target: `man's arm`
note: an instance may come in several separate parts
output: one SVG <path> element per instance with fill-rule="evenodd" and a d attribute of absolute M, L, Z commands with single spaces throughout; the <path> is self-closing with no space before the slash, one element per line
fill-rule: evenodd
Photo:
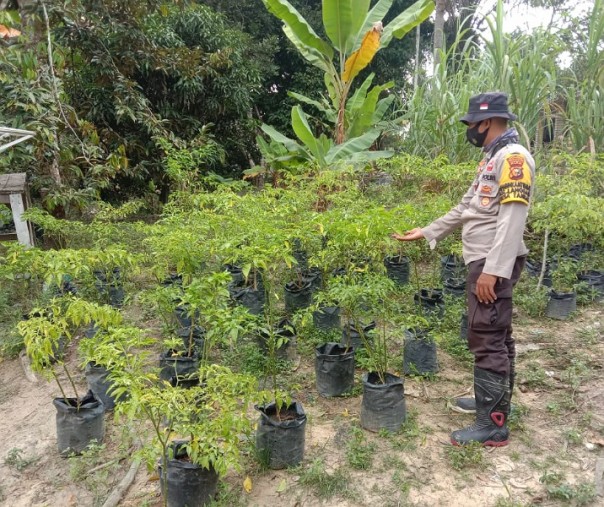
<path fill-rule="evenodd" d="M 397 233 L 391 235 L 392 238 L 399 241 L 412 241 L 425 238 L 430 245 L 431 249 L 435 248 L 437 242 L 448 235 L 462 224 L 461 217 L 462 213 L 468 208 L 471 200 L 474 195 L 474 185 L 472 185 L 463 197 L 459 205 L 452 209 L 445 215 L 436 220 L 424 228 L 415 228 L 401 235 Z"/>
<path fill-rule="evenodd" d="M 439 218 L 426 227 L 422 228 L 421 232 L 428 242 L 431 249 L 435 248 L 437 242 L 446 237 L 456 229 L 462 225 L 461 217 L 463 212 L 468 209 L 471 200 L 475 192 L 473 184 L 463 197 L 460 203 L 445 215 Z"/>

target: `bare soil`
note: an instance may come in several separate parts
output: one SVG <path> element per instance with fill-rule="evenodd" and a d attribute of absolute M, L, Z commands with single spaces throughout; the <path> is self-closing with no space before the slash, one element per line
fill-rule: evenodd
<path fill-rule="evenodd" d="M 596 461 L 604 459 L 604 350 L 603 305 L 582 312 L 571 322 L 535 320 L 519 314 L 514 330 L 518 346 L 518 382 L 513 401 L 520 411 L 508 447 L 475 451 L 482 463 L 461 463 L 462 455 L 450 453 L 449 432 L 472 422 L 472 416 L 452 413 L 446 406 L 454 397 L 471 392 L 471 370 L 439 349 L 440 372 L 434 380 L 405 379 L 405 386 L 409 421 L 398 435 L 383 435 L 363 432 L 363 445 L 372 446 L 367 470 L 355 470 L 350 464 L 353 428 L 358 428 L 361 396 L 333 399 L 320 398 L 314 389 L 312 359 L 303 358 L 291 379 L 303 386 L 297 397 L 308 414 L 305 462 L 296 470 L 262 471 L 250 456 L 243 473 L 230 473 L 223 481 L 219 505 L 228 506 L 416 506 L 505 506 L 528 505 L 604 505 L 604 498 L 580 493 L 595 484 Z M 13 507 L 48 506 L 99 506 L 130 467 L 131 447 L 123 442 L 121 425 L 114 423 L 112 414 L 106 415 L 106 448 L 95 458 L 61 458 L 56 450 L 55 413 L 51 400 L 58 394 L 54 384 L 40 378 L 34 383 L 27 379 L 19 358 L 0 363 L 0 505 Z M 121 506 L 161 505 L 157 476 L 142 465 Z M 308 480 L 308 469 L 318 461 L 331 478 L 339 472 L 346 479 L 337 492 L 320 499 L 319 480 Z M 8 457 L 19 448 L 22 470 Z M 244 479 L 249 476 L 253 484 L 250 493 L 244 491 Z M 84 391 L 83 373 L 78 380 Z"/>

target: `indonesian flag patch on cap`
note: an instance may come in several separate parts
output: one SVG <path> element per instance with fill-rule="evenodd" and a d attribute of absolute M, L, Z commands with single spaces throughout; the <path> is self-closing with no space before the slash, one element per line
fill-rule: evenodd
<path fill-rule="evenodd" d="M 482 110 L 488 110 L 489 108 L 489 104 L 487 103 L 481 103 L 479 107 L 481 111 Z"/>

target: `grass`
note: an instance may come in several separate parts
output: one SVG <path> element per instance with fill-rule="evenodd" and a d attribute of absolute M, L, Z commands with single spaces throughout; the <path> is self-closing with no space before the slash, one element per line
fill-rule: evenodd
<path fill-rule="evenodd" d="M 518 372 L 523 384 L 527 387 L 532 389 L 540 387 L 547 387 L 549 384 L 549 379 L 543 367 L 539 363 L 532 361 L 527 364 L 525 368 Z"/>
<path fill-rule="evenodd" d="M 468 444 L 460 446 L 447 446 L 445 449 L 446 455 L 450 465 L 454 470 L 460 471 L 469 468 L 477 468 L 485 463 L 484 458 L 484 447 L 478 442 L 472 442 Z"/>
<path fill-rule="evenodd" d="M 19 448 L 13 448 L 8 451 L 6 458 L 4 459 L 4 463 L 8 466 L 20 472 L 22 471 L 30 465 L 38 461 L 39 457 L 35 456 L 29 457 L 24 457 L 23 455 L 24 451 Z"/>
<path fill-rule="evenodd" d="M 576 506 L 580 506 L 591 505 L 596 498 L 596 493 L 595 486 L 590 483 L 581 483 L 577 485 L 562 484 L 560 485 L 546 487 L 547 497 L 552 500 L 560 500 L 566 503 L 571 503 Z"/>
<path fill-rule="evenodd" d="M 351 496 L 352 490 L 347 473 L 340 467 L 331 473 L 327 472 L 324 461 L 320 458 L 317 458 L 310 463 L 308 467 L 300 471 L 300 476 L 299 483 L 303 486 L 310 488 L 318 498 L 326 500 L 338 496 Z"/>
<path fill-rule="evenodd" d="M 69 468 L 69 474 L 72 481 L 84 486 L 93 496 L 93 505 L 101 505 L 114 484 L 119 478 L 118 470 L 120 470 L 119 459 L 107 457 L 106 444 L 99 444 L 94 441 L 79 456 L 73 455 L 68 458 Z"/>
<path fill-rule="evenodd" d="M 522 431 L 525 429 L 524 420 L 529 413 L 529 409 L 527 406 L 513 403 L 514 408 L 511 412 L 506 423 L 509 429 L 513 431 L 519 430 Z"/>
<path fill-rule="evenodd" d="M 376 447 L 375 443 L 369 442 L 367 440 L 367 436 L 361 428 L 354 427 L 351 431 L 351 437 L 346 450 L 346 459 L 351 468 L 358 470 L 367 470 L 371 467 Z"/>

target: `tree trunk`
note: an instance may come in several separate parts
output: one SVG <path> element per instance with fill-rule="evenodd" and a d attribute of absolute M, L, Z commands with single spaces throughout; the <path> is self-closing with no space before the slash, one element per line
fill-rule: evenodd
<path fill-rule="evenodd" d="M 435 66 L 441 63 L 441 58 L 440 54 L 443 49 L 444 51 L 444 18 L 446 7 L 446 0 L 436 0 L 433 46 L 434 58 L 434 66 Z"/>

